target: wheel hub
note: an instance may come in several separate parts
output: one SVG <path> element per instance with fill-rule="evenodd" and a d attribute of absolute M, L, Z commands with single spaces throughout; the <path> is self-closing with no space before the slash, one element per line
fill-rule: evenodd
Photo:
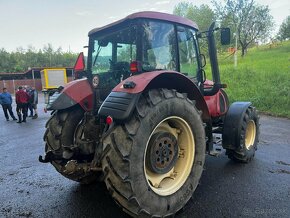
<path fill-rule="evenodd" d="M 151 138 L 149 144 L 149 149 L 146 155 L 146 162 L 150 170 L 155 173 L 163 174 L 169 172 L 175 164 L 177 160 L 178 155 L 178 149 L 177 140 L 173 134 L 166 132 L 156 132 Z"/>
<path fill-rule="evenodd" d="M 245 142 L 246 149 L 250 150 L 250 148 L 253 144 L 254 146 L 256 135 L 256 125 L 254 121 L 252 120 L 250 120 L 247 125 L 246 129 Z"/>

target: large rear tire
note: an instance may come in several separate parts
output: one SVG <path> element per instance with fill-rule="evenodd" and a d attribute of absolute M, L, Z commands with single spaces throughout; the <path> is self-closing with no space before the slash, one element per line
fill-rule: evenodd
<path fill-rule="evenodd" d="M 46 142 L 45 149 L 45 153 L 52 151 L 54 155 L 59 157 L 63 157 L 64 151 L 69 147 L 74 144 L 77 139 L 75 138 L 77 135 L 76 130 L 84 117 L 84 111 L 80 106 L 76 106 L 65 110 L 55 111 L 50 119 L 46 122 L 46 131 L 44 135 L 44 141 Z M 91 172 L 89 173 L 76 172 L 74 173 L 66 173 L 65 166 L 69 160 L 63 159 L 61 160 L 55 160 L 50 162 L 56 169 L 60 173 L 67 178 L 84 184 L 88 184 L 93 182 L 97 180 L 99 176 L 99 174 Z"/>
<path fill-rule="evenodd" d="M 251 106 L 249 106 L 245 113 L 243 115 L 242 120 L 240 137 L 239 144 L 233 146 L 237 148 L 234 150 L 226 149 L 226 153 L 230 159 L 236 162 L 244 163 L 248 163 L 253 159 L 255 155 L 255 151 L 257 150 L 257 146 L 259 139 L 259 128 L 260 126 L 259 121 L 259 117 L 255 107 Z"/>
<path fill-rule="evenodd" d="M 105 154 L 102 160 L 102 165 L 105 176 L 105 182 L 108 189 L 115 201 L 123 207 L 124 211 L 133 216 L 137 216 L 160 217 L 173 215 L 185 205 L 192 195 L 198 185 L 203 169 L 205 157 L 205 135 L 203 123 L 199 113 L 195 107 L 194 102 L 188 99 L 185 95 L 172 90 L 163 89 L 161 90 L 151 90 L 141 96 L 133 115 L 125 124 L 115 126 L 111 133 L 105 138 L 103 142 L 105 150 Z"/>

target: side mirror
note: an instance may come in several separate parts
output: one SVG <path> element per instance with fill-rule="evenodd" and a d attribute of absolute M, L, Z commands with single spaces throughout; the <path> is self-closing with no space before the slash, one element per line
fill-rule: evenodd
<path fill-rule="evenodd" d="M 79 71 L 84 71 L 85 67 L 85 63 L 84 56 L 83 52 L 81 52 L 78 57 L 74 66 L 74 72 Z"/>
<path fill-rule="evenodd" d="M 221 28 L 221 43 L 222 45 L 226 45 L 230 44 L 231 38 L 230 28 Z"/>

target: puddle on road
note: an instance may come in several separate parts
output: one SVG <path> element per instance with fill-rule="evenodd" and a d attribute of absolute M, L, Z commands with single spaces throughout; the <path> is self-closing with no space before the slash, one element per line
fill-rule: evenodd
<path fill-rule="evenodd" d="M 282 169 L 279 169 L 275 170 L 267 170 L 271 173 L 275 173 L 282 174 L 290 174 L 290 171 Z"/>
<path fill-rule="evenodd" d="M 290 171 L 289 170 L 281 169 L 277 169 L 273 170 L 267 170 L 271 173 L 286 174 L 290 174 Z M 276 164 L 287 166 L 290 166 L 290 164 L 283 161 L 276 161 L 275 160 Z"/>
<path fill-rule="evenodd" d="M 290 166 L 290 164 L 283 161 L 276 161 L 277 164 L 283 165 Z"/>

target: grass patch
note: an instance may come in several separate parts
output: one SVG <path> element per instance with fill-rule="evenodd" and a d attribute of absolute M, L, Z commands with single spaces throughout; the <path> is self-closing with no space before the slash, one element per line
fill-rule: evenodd
<path fill-rule="evenodd" d="M 250 101 L 257 107 L 259 111 L 271 114 L 277 116 L 281 116 L 290 118 L 290 40 L 271 48 L 268 46 L 261 46 L 249 49 L 247 54 L 243 59 L 239 53 L 238 60 L 238 64 L 237 68 L 234 68 L 233 63 L 233 57 L 226 58 L 227 54 L 219 56 L 219 64 L 222 83 L 226 83 L 228 87 L 226 90 L 231 102 L 238 101 Z"/>

